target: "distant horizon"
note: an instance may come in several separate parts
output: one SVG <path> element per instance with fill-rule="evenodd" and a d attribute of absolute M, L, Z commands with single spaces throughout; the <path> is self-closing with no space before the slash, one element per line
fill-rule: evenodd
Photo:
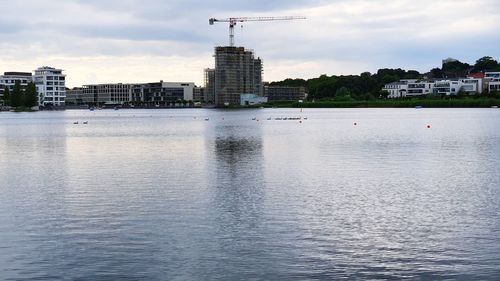
<path fill-rule="evenodd" d="M 372 74 L 376 74 L 378 70 L 383 69 L 401 69 L 407 71 L 417 71 L 421 74 L 425 74 L 429 72 L 432 68 L 441 68 L 442 64 L 431 68 L 427 70 L 421 71 L 414 69 L 410 68 L 398 67 L 390 68 L 382 67 L 377 69 L 373 71 L 363 71 L 359 73 L 343 74 L 330 74 L 326 73 L 320 74 L 314 77 L 310 77 L 306 78 L 302 77 L 288 77 L 278 80 L 272 80 L 274 81 L 264 79 L 263 82 L 270 83 L 282 81 L 286 79 L 302 79 L 306 80 L 320 77 L 321 75 L 334 76 L 344 76 L 359 75 L 368 72 Z M 161 81 L 166 82 L 186 82 L 195 83 L 196 86 L 204 86 L 203 82 L 199 84 L 193 80 L 179 81 L 172 81 L 163 79 L 155 80 L 151 80 L 139 81 L 104 81 L 97 83 L 90 83 L 79 85 L 66 85 L 67 88 L 71 88 L 80 87 L 87 85 L 100 84 L 133 84 L 152 83 Z M 0 75 L 2 75 L 6 72 L 14 72 L 33 73 L 33 71 L 6 70 L 0 70 Z M 450 59 L 455 59 L 463 63 L 473 65 L 477 61 L 471 62 L 463 61 L 459 58 L 446 57 L 441 60 Z M 45 66 L 58 68 L 60 67 L 48 65 L 42 65 Z M 67 76 L 68 80 L 66 82 L 71 80 L 71 77 Z M 487 55 L 477 58 L 478 59 L 487 56 Z M 33 69 L 35 69 L 43 66 L 38 66 Z M 63 69 L 63 73 L 65 73 L 66 69 Z M 493 59 L 497 60 L 494 56 Z M 243 45 L 238 47 L 244 47 Z"/>
<path fill-rule="evenodd" d="M 469 63 L 483 56 L 491 56 L 500 60 L 500 36 L 495 28 L 500 20 L 500 3 L 494 0 L 460 1 L 447 0 L 437 1 L 424 0 L 417 3 L 409 0 L 391 1 L 344 0 L 256 1 L 240 3 L 224 0 L 208 3 L 194 1 L 126 0 L 90 1 L 70 0 L 62 2 L 53 0 L 42 1 L 24 0 L 5 4 L 0 22 L 0 67 L 6 71 L 31 71 L 37 67 L 46 65 L 64 69 L 68 77 L 68 87 L 102 83 L 136 83 L 158 81 L 185 81 L 203 85 L 203 69 L 213 67 L 213 47 L 228 44 L 228 27 L 226 23 L 209 24 L 207 19 L 243 16 L 306 16 L 307 20 L 275 22 L 251 22 L 237 25 L 235 29 L 236 44 L 253 50 L 264 61 L 264 80 L 269 82 L 292 78 L 310 79 L 322 75 L 356 75 L 385 68 L 399 68 L 424 72 L 440 65 L 441 60 L 450 57 Z"/>

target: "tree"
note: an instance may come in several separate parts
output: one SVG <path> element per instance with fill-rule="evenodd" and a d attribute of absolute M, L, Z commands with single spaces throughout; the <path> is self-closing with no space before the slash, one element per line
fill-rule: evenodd
<path fill-rule="evenodd" d="M 421 74 L 418 71 L 414 70 L 408 70 L 404 77 L 406 79 L 419 79 L 421 78 Z"/>
<path fill-rule="evenodd" d="M 474 66 L 474 71 L 476 72 L 493 70 L 497 68 L 498 66 L 498 62 L 488 55 L 477 60 L 475 65 Z"/>
<path fill-rule="evenodd" d="M 350 91 L 345 87 L 340 87 L 342 88 L 339 88 L 336 92 L 335 96 L 338 97 L 346 97 L 350 95 Z"/>
<path fill-rule="evenodd" d="M 35 84 L 32 82 L 30 82 L 27 86 L 24 96 L 25 96 L 24 102 L 24 106 L 29 107 L 33 107 L 38 105 L 38 95 L 37 93 Z"/>
<path fill-rule="evenodd" d="M 463 77 L 467 75 L 471 67 L 469 64 L 460 62 L 461 61 L 452 61 L 444 64 L 443 65 L 442 70 L 447 77 L 452 78 Z"/>
<path fill-rule="evenodd" d="M 6 86 L 4 90 L 3 98 L 4 104 L 5 105 L 9 105 L 10 103 L 11 98 L 10 91 L 8 86 Z"/>
<path fill-rule="evenodd" d="M 390 93 L 386 90 L 381 90 L 380 93 L 380 98 L 387 99 L 387 97 L 388 97 Z"/>
<path fill-rule="evenodd" d="M 444 74 L 442 70 L 439 68 L 433 68 L 429 73 L 430 78 L 435 78 L 433 79 L 440 78 L 444 78 Z"/>
<path fill-rule="evenodd" d="M 24 104 L 24 100 L 23 93 L 21 87 L 20 81 L 18 79 L 15 83 L 12 93 L 11 98 L 11 106 L 16 107 L 22 106 Z"/>

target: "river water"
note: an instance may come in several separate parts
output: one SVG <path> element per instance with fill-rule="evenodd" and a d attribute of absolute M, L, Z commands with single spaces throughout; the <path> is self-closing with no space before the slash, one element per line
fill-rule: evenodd
<path fill-rule="evenodd" d="M 184 109 L 180 110 L 118 110 L 21 113 L 0 113 L 0 280 L 285 280 L 399 279 L 500 280 L 500 109 L 303 109 L 273 109 L 230 111 Z M 285 117 L 308 117 L 301 120 L 274 120 Z"/>

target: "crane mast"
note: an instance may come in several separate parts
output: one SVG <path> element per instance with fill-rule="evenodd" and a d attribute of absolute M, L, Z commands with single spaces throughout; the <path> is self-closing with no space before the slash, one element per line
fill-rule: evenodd
<path fill-rule="evenodd" d="M 209 24 L 212 25 L 217 22 L 228 22 L 229 24 L 229 38 L 230 46 L 233 47 L 234 45 L 234 28 L 237 24 L 238 22 L 261 21 L 276 21 L 293 20 L 306 19 L 306 17 L 292 16 L 285 16 L 281 17 L 238 17 L 223 19 L 217 19 L 213 18 L 209 19 Z"/>

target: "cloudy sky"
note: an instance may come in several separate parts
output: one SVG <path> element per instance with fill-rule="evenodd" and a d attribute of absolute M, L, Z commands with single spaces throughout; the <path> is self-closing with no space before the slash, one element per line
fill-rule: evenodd
<path fill-rule="evenodd" d="M 306 16 L 308 20 L 273 22 L 250 22 L 236 27 L 236 44 L 253 49 L 264 61 L 265 80 L 272 81 L 288 78 L 310 78 L 325 74 L 355 74 L 387 67 L 394 68 L 399 67 L 424 71 L 440 65 L 441 59 L 451 56 L 472 64 L 477 58 L 488 55 L 500 60 L 500 1 L 496 0 L 307 0 L 214 0 L 208 1 L 176 0 L 0 0 L 0 71 L 30 71 L 39 66 L 46 65 L 64 69 L 68 76 L 67 84 L 72 87 L 90 83 L 121 82 L 190 81 L 202 84 L 204 67 L 213 67 L 213 46 L 228 44 L 228 27 L 226 23 L 208 25 L 208 19 L 247 16 Z"/>

